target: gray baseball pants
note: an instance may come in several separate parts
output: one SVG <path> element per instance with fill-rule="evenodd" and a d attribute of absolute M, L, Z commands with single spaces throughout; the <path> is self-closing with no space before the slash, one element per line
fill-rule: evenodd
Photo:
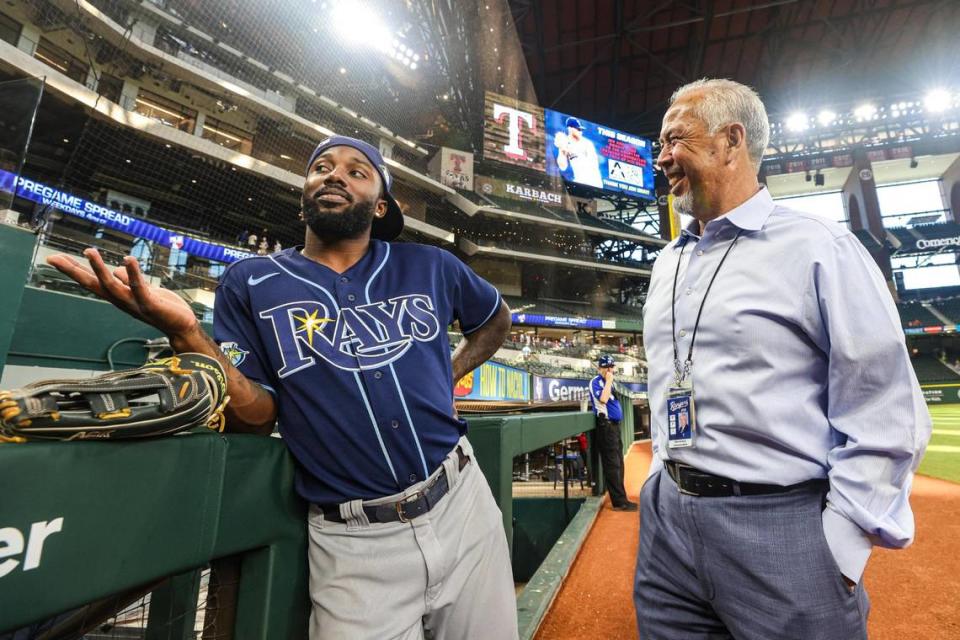
<path fill-rule="evenodd" d="M 429 479 L 400 494 L 366 502 L 368 506 L 392 502 L 413 494 L 440 473 L 446 473 L 451 489 L 431 511 L 408 522 L 369 523 L 357 500 L 339 506 L 347 523 L 325 522 L 321 510 L 312 506 L 308 517 L 311 611 L 310 640 L 421 640 L 513 640 L 518 638 L 516 603 L 510 558 L 501 515 L 483 475 L 473 459 L 473 450 L 466 438 L 461 438 L 459 447 L 471 460 L 461 471 L 455 449 Z"/>

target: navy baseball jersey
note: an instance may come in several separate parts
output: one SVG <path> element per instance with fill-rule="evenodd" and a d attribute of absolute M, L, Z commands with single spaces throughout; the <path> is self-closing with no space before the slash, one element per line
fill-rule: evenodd
<path fill-rule="evenodd" d="M 596 416 L 598 412 L 598 405 L 606 382 L 602 376 L 598 375 L 590 383 L 591 400 L 594 413 Z M 607 417 L 612 421 L 620 421 L 622 418 L 622 410 L 619 402 L 612 393 L 606 404 Z"/>
<path fill-rule="evenodd" d="M 300 246 L 267 256 L 246 258 L 233 264 L 224 272 L 217 290 L 214 320 L 215 339 L 241 373 L 276 395 L 279 430 L 298 464 L 296 488 L 306 500 L 323 505 L 392 495 L 425 478 L 439 466 L 466 430 L 465 423 L 453 417 L 452 357 L 446 329 L 456 319 L 466 335 L 484 325 L 500 309 L 500 293 L 449 252 L 434 247 L 372 241 L 366 256 L 342 274 L 302 256 Z"/>

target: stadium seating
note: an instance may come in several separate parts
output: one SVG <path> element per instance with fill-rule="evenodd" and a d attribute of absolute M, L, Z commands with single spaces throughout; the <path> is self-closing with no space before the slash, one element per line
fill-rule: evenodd
<path fill-rule="evenodd" d="M 904 301 L 897 305 L 903 327 L 912 328 L 930 326 L 939 326 L 943 324 L 941 320 L 935 316 L 918 301 Z"/>
<path fill-rule="evenodd" d="M 934 383 L 945 383 L 960 382 L 960 375 L 933 356 L 927 355 L 918 355 L 913 357 L 912 361 L 918 380 L 921 384 Z"/>
<path fill-rule="evenodd" d="M 947 299 L 937 300 L 933 302 L 933 306 L 945 316 L 951 320 L 955 324 L 960 323 L 960 298 L 949 298 Z"/>

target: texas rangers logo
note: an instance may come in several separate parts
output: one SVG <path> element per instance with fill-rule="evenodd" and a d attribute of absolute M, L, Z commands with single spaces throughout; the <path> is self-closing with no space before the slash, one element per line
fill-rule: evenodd
<path fill-rule="evenodd" d="M 441 327 L 431 298 L 421 294 L 411 294 L 349 308 L 335 309 L 316 301 L 301 301 L 288 303 L 260 312 L 261 319 L 271 322 L 283 360 L 283 367 L 276 373 L 281 378 L 314 365 L 318 357 L 343 370 L 356 371 L 378 368 L 393 362 L 409 350 L 414 342 L 429 342 L 439 334 Z"/>

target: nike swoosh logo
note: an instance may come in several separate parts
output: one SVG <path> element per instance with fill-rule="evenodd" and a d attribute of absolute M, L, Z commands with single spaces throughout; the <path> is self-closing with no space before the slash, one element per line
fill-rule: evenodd
<path fill-rule="evenodd" d="M 256 278 L 252 276 L 248 277 L 247 282 L 249 286 L 255 286 L 270 278 L 280 274 L 277 272 L 273 272 Z"/>

